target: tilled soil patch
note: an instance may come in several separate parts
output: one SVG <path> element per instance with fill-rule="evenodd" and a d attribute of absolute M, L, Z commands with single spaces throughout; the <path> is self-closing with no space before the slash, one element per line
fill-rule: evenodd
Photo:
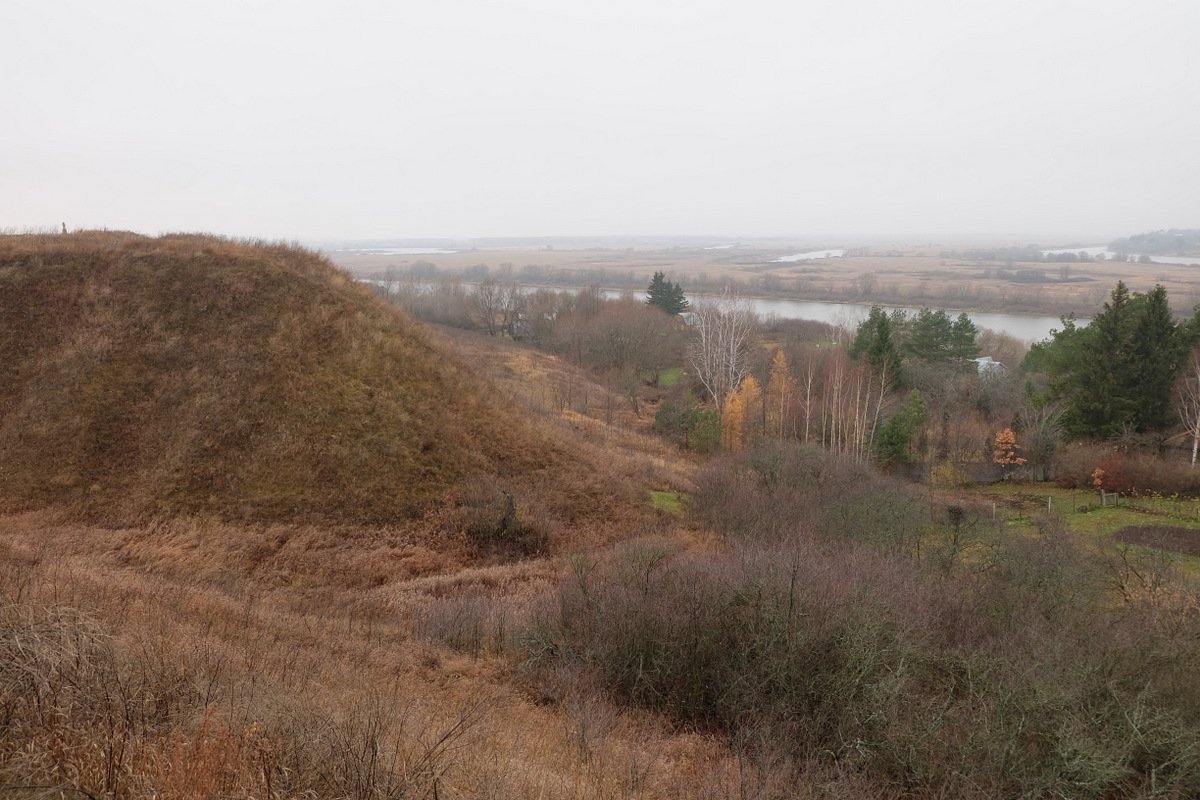
<path fill-rule="evenodd" d="M 1200 556 L 1200 530 L 1178 527 L 1153 525 L 1151 526 L 1130 526 L 1122 529 L 1113 535 L 1116 540 L 1125 543 L 1162 549 L 1184 554 Z"/>

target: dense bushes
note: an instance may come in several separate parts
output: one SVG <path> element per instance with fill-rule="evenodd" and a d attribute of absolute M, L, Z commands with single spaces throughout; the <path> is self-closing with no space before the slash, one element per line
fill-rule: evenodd
<path fill-rule="evenodd" d="M 721 432 L 721 419 L 717 411 L 705 408 L 689 392 L 679 392 L 679 398 L 668 397 L 660 402 L 653 425 L 654 432 L 669 438 L 685 449 L 692 449 L 705 454 L 714 452 L 720 444 Z"/>
<path fill-rule="evenodd" d="M 1055 475 L 1057 484 L 1065 488 L 1100 489 L 1130 494 L 1152 494 L 1200 497 L 1200 471 L 1181 459 L 1171 460 L 1151 452 L 1124 450 L 1113 445 L 1075 444 L 1061 449 L 1055 458 Z M 1098 477 L 1102 487 L 1095 486 Z"/>
<path fill-rule="evenodd" d="M 662 540 L 637 540 L 606 560 L 578 561 L 572 574 L 535 615 L 526 635 L 527 655 L 539 674 L 560 676 L 565 669 L 636 704 L 665 712 L 682 725 L 724 733 L 756 759 L 823 760 L 893 789 L 940 796 L 1179 797 L 1200 793 L 1200 694 L 1186 678 L 1200 656 L 1200 627 L 1194 588 L 1132 561 L 1128 552 L 1108 560 L 1081 549 L 1048 518 L 1036 536 L 989 530 L 954 559 L 942 558 L 950 533 L 973 524 L 969 509 L 919 518 L 918 505 L 890 482 L 808 450 L 759 450 L 741 462 L 721 461 L 703 479 L 696 503 L 704 516 L 731 540 L 718 552 L 691 553 Z"/>
<path fill-rule="evenodd" d="M 712 461 L 697 478 L 698 486 L 693 507 L 698 516 L 718 532 L 734 538 L 773 540 L 802 536 L 823 535 L 835 538 L 849 538 L 902 548 L 912 545 L 914 535 L 924 532 L 930 514 L 902 483 L 882 475 L 866 465 L 826 454 L 820 449 L 790 445 L 768 444 L 742 454 L 728 454 Z"/>

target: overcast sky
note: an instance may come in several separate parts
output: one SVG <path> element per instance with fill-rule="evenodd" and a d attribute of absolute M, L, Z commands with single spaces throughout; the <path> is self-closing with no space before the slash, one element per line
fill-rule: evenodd
<path fill-rule="evenodd" d="M 1104 237 L 1166 227 L 1200 227 L 1200 3 L 1183 0 L 828 0 L 495 0 L 398 0 L 342 3 L 193 0 L 2 0 L 0 9 L 0 229 L 55 226 L 198 231 L 289 239 L 557 235 L 686 234 L 732 236 L 1011 236 L 1021 240 Z"/>

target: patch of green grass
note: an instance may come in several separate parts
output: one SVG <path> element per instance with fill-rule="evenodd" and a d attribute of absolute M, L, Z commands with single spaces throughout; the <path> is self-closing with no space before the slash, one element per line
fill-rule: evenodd
<path fill-rule="evenodd" d="M 687 495 L 681 492 L 659 491 L 651 491 L 650 494 L 651 505 L 653 509 L 671 514 L 677 516 L 682 516 Z"/>
<path fill-rule="evenodd" d="M 1048 498 L 1050 511 L 1061 516 L 1069 530 L 1095 543 L 1103 543 L 1123 528 L 1157 524 L 1200 530 L 1200 504 L 1196 500 L 1168 497 L 1120 497 L 1116 503 L 1101 507 L 1098 492 L 1081 489 L 1067 489 L 1048 484 L 1000 483 L 976 488 L 971 492 L 980 500 L 996 503 L 998 516 L 1013 528 L 1034 530 L 1034 517 L 1046 513 Z M 1200 573 L 1200 558 L 1176 553 L 1172 556 L 1184 571 Z"/>
<path fill-rule="evenodd" d="M 683 367 L 672 367 L 659 373 L 658 383 L 660 387 L 668 388 L 676 385 L 682 380 L 683 374 Z"/>

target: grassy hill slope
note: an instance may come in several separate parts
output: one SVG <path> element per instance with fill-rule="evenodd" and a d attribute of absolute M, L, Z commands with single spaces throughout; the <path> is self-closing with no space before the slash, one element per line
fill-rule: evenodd
<path fill-rule="evenodd" d="M 430 344 L 416 324 L 382 303 L 321 257 L 292 247 L 241 244 L 199 236 L 144 237 L 118 233 L 86 233 L 71 236 L 0 236 L 0 511 L 52 506 L 110 523 L 133 523 L 165 515 L 200 514 L 238 521 L 305 521 L 381 523 L 422 514 L 468 478 L 512 479 L 579 467 L 471 374 Z"/>

